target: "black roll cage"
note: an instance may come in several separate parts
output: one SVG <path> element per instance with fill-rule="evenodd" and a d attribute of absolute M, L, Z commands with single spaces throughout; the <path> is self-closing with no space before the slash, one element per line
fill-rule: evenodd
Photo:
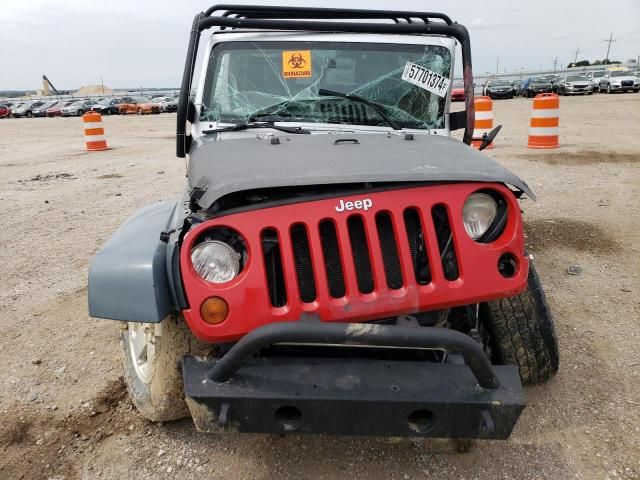
<path fill-rule="evenodd" d="M 453 37 L 461 43 L 466 114 L 463 143 L 471 144 L 475 117 L 470 38 L 466 27 L 453 21 L 447 16 L 441 13 L 385 10 L 347 9 L 240 5 L 223 4 L 214 6 L 195 16 L 191 30 L 177 109 L 177 124 L 176 155 L 181 158 L 185 157 L 190 147 L 191 137 L 186 134 L 186 126 L 189 115 L 189 98 L 197 54 L 199 39 L 201 32 L 212 27 L 239 29 L 286 31 L 420 35 L 439 35 Z M 363 20 L 390 20 L 390 23 L 376 22 L 363 22 Z M 345 20 L 358 20 L 351 23 Z"/>

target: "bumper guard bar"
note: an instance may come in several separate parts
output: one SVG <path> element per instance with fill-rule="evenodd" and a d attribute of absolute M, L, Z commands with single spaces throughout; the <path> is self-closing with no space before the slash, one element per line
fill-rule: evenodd
<path fill-rule="evenodd" d="M 499 382 L 481 346 L 471 338 L 463 333 L 443 328 L 385 326 L 361 323 L 322 323 L 278 322 L 257 329 L 248 334 L 232 347 L 207 373 L 207 378 L 212 381 L 222 383 L 227 381 L 260 349 L 279 343 L 298 343 L 331 344 L 388 347 L 423 348 L 443 349 L 449 353 L 461 355 L 472 372 L 481 387 L 487 389 L 494 389 L 499 386 Z"/>

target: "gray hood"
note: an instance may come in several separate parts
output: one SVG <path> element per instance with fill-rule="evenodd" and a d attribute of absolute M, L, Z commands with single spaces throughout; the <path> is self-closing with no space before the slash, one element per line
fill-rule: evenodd
<path fill-rule="evenodd" d="M 400 135 L 372 134 L 327 134 L 297 135 L 277 134 L 280 144 L 274 144 L 269 140 L 255 137 L 219 140 L 208 138 L 195 142 L 191 147 L 188 178 L 190 188 L 200 187 L 205 191 L 198 201 L 201 208 L 208 209 L 218 198 L 233 192 L 259 188 L 348 183 L 473 181 L 503 183 L 514 187 L 535 200 L 535 197 L 526 183 L 486 155 L 471 148 L 459 141 L 448 137 L 432 135 L 414 135 L 414 140 L 406 140 Z M 357 139 L 359 143 L 346 142 L 335 144 L 338 139 Z"/>

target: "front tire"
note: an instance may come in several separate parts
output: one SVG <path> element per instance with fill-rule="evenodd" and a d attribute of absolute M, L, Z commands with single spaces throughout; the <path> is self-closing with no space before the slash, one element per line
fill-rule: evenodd
<path fill-rule="evenodd" d="M 532 263 L 530 263 L 528 278 L 528 288 L 520 294 L 510 298 L 505 298 L 481 304 L 481 317 L 487 328 L 490 336 L 494 361 L 501 364 L 517 365 L 523 385 L 531 385 L 548 381 L 559 369 L 559 354 L 553 316 L 548 305 L 540 280 Z"/>
<path fill-rule="evenodd" d="M 121 337 L 122 355 L 126 384 L 132 401 L 140 413 L 147 419 L 154 422 L 176 420 L 190 415 L 184 398 L 181 368 L 181 362 L 184 355 L 190 352 L 190 333 L 183 319 L 169 316 L 159 323 L 127 323 Z"/>

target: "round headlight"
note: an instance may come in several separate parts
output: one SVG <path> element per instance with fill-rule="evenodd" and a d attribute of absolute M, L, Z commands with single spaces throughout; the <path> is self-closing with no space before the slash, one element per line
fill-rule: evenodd
<path fill-rule="evenodd" d="M 214 283 L 224 283 L 230 281 L 238 275 L 240 268 L 240 261 L 241 255 L 237 252 L 229 245 L 221 241 L 215 240 L 208 240 L 201 243 L 194 248 L 191 253 L 191 261 L 197 273 L 205 280 Z"/>
<path fill-rule="evenodd" d="M 496 216 L 498 207 L 496 202 L 491 195 L 484 193 L 474 193 L 467 198 L 463 207 L 463 222 L 468 235 L 475 240 L 479 239 L 490 227 Z"/>

